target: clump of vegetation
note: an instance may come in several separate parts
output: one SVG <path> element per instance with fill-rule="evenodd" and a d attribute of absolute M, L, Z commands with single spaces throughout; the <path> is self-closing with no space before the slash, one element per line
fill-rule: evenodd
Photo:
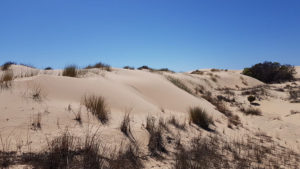
<path fill-rule="evenodd" d="M 250 103 L 251 103 L 256 100 L 256 97 L 251 95 L 252 96 L 248 96 L 247 98 Z"/>
<path fill-rule="evenodd" d="M 42 128 L 41 122 L 42 118 L 41 113 L 38 113 L 38 114 L 34 116 L 33 120 L 31 126 L 32 124 L 32 129 L 34 130 L 38 130 Z"/>
<path fill-rule="evenodd" d="M 44 70 L 53 70 L 53 68 L 51 67 L 48 67 L 44 68 Z"/>
<path fill-rule="evenodd" d="M 295 79 L 294 76 L 296 73 L 294 66 L 288 65 L 289 64 L 283 65 L 279 64 L 281 63 L 275 62 L 266 62 L 256 64 L 249 68 L 245 68 L 242 73 L 243 74 L 249 76 L 250 76 L 259 80 L 266 83 L 275 83 L 280 82 L 291 81 Z"/>
<path fill-rule="evenodd" d="M 207 91 L 202 95 L 203 98 L 215 106 L 217 110 L 223 114 L 228 117 L 232 116 L 232 113 L 226 106 L 222 101 L 217 98 L 215 98 L 213 97 L 211 92 Z"/>
<path fill-rule="evenodd" d="M 262 113 L 260 109 L 250 107 L 248 108 L 243 108 L 239 109 L 242 110 L 240 111 L 247 115 L 262 115 Z"/>
<path fill-rule="evenodd" d="M 7 62 L 2 65 L 2 66 L 1 70 L 4 71 L 8 70 L 11 65 L 15 65 L 17 63 L 9 61 Z"/>
<path fill-rule="evenodd" d="M 174 73 L 175 72 L 167 68 L 160 68 L 162 69 L 157 69 L 157 71 L 161 71 Z"/>
<path fill-rule="evenodd" d="M 146 120 L 146 128 L 150 135 L 149 139 L 148 148 L 148 149 L 152 156 L 156 157 L 160 157 L 159 152 L 161 152 L 166 153 L 167 151 L 164 144 L 162 134 L 162 130 L 160 127 L 160 125 L 157 126 L 155 123 L 156 119 L 154 117 L 150 116 L 148 116 Z"/>
<path fill-rule="evenodd" d="M 93 65 L 89 65 L 86 67 L 85 68 L 85 69 L 89 69 L 96 68 L 108 71 L 112 71 L 111 66 L 107 64 L 100 62 L 97 63 Z"/>
<path fill-rule="evenodd" d="M 193 95 L 193 92 L 180 80 L 171 76 L 167 76 L 167 79 L 176 86 L 181 89 L 187 92 L 188 92 L 188 93 Z"/>
<path fill-rule="evenodd" d="M 128 137 L 131 141 L 135 141 L 135 140 L 132 134 L 131 130 L 130 121 L 130 117 L 129 113 L 125 113 L 124 117 L 121 123 L 120 127 L 121 133 L 122 131 L 124 135 Z"/>
<path fill-rule="evenodd" d="M 106 124 L 108 122 L 109 118 L 109 111 L 106 103 L 104 98 L 101 96 L 96 96 L 92 95 L 90 96 L 85 96 L 83 99 L 83 105 L 86 106 L 87 110 L 89 111 L 100 120 L 101 123 Z"/>
<path fill-rule="evenodd" d="M 172 116 L 168 121 L 168 123 L 172 124 L 174 126 L 179 129 L 184 130 L 185 130 L 186 125 L 184 124 L 186 123 L 181 123 L 177 120 L 175 116 Z"/>
<path fill-rule="evenodd" d="M 300 102 L 299 98 L 300 100 L 300 90 L 290 90 L 289 93 L 290 97 L 289 97 L 292 103 L 296 103 Z"/>
<path fill-rule="evenodd" d="M 191 74 L 195 74 L 202 75 L 204 74 L 204 71 L 196 70 L 194 71 L 192 71 Z"/>
<path fill-rule="evenodd" d="M 0 79 L 0 85 L 1 89 L 7 89 L 11 87 L 12 85 L 13 75 L 14 77 L 13 71 L 6 70 L 2 75 Z"/>
<path fill-rule="evenodd" d="M 124 66 L 123 68 L 125 69 L 134 70 L 136 68 L 129 66 Z"/>
<path fill-rule="evenodd" d="M 206 130 L 209 130 L 209 126 L 214 123 L 212 119 L 213 118 L 209 116 L 205 110 L 198 107 L 194 107 L 189 109 L 190 122 L 191 122 Z"/>
<path fill-rule="evenodd" d="M 73 77 L 77 77 L 78 72 L 77 67 L 76 65 L 68 65 L 70 66 L 66 66 L 63 71 L 62 75 L 65 76 Z"/>
<path fill-rule="evenodd" d="M 153 70 L 153 69 L 145 65 L 143 66 L 142 66 L 136 69 L 141 70 L 145 69 L 148 70 Z"/>

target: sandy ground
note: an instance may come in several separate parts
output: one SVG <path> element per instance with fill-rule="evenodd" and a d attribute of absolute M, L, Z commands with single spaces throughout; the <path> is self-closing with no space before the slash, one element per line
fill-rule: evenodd
<path fill-rule="evenodd" d="M 227 117 L 215 109 L 213 105 L 198 95 L 189 93 L 177 87 L 168 80 L 169 76 L 178 79 L 188 87 L 191 91 L 200 86 L 214 95 L 222 95 L 222 89 L 228 88 L 234 92 L 234 98 L 245 107 L 250 106 L 246 96 L 240 94 L 243 88 L 251 88 L 264 84 L 257 80 L 240 74 L 240 71 L 221 71 L 213 72 L 204 69 L 202 75 L 186 73 L 152 72 L 145 70 L 136 70 L 114 69 L 110 72 L 96 69 L 81 72 L 80 77 L 76 78 L 61 76 L 61 70 L 38 70 L 13 64 L 10 69 L 14 72 L 15 77 L 12 88 L 0 91 L 0 132 L 2 140 L 2 147 L 18 151 L 38 151 L 47 145 L 47 141 L 64 131 L 68 130 L 78 136 L 84 136 L 88 129 L 98 129 L 103 142 L 112 147 L 128 141 L 119 128 L 122 119 L 125 112 L 130 112 L 132 129 L 133 134 L 140 146 L 142 151 L 147 152 L 147 147 L 149 135 L 145 128 L 146 117 L 150 115 L 159 118 L 169 118 L 174 115 L 180 121 L 188 124 L 188 111 L 190 107 L 198 106 L 206 110 L 216 122 L 214 128 L 219 133 L 228 138 L 234 138 L 241 137 L 245 134 L 254 135 L 258 132 L 262 132 L 271 137 L 278 143 L 300 153 L 300 113 L 291 115 L 291 110 L 300 111 L 300 103 L 290 103 L 288 91 L 278 91 L 274 89 L 283 89 L 289 83 L 272 85 L 268 90 L 269 96 L 257 102 L 262 112 L 262 116 L 246 116 L 235 106 L 228 103 L 224 103 L 240 118 L 243 127 L 228 128 Z M 103 125 L 89 113 L 82 104 L 82 98 L 86 95 L 92 95 L 103 96 L 107 102 L 110 112 L 109 124 Z M 169 163 L 163 163 L 149 158 L 145 164 L 145 168 L 171 168 Z M 190 138 L 197 135 L 192 126 L 187 133 L 180 131 L 183 142 L 186 138 Z M 36 130 L 32 129 L 32 123 L 37 118 L 39 113 L 41 117 L 41 129 Z M 76 122 L 74 112 L 81 111 L 83 121 L 81 125 Z M 36 90 L 40 90 L 41 100 L 32 100 L 32 95 Z M 299 86 L 300 82 L 298 81 L 292 85 Z M 300 73 L 295 77 L 300 78 Z M 300 66 L 296 70 L 300 72 Z"/>

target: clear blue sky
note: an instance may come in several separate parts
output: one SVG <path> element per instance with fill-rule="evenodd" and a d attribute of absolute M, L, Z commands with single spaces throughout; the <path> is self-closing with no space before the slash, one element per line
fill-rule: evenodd
<path fill-rule="evenodd" d="M 239 69 L 267 60 L 300 65 L 300 0 L 294 0 L 0 0 L 0 64 L 9 60 L 33 65 L 40 68 L 51 66 L 55 68 L 61 68 L 68 64 L 75 64 L 82 66 L 99 61 L 105 62 L 115 67 L 147 65 L 156 68 L 167 67 L 176 71 L 186 71 L 201 68 L 216 68 Z"/>

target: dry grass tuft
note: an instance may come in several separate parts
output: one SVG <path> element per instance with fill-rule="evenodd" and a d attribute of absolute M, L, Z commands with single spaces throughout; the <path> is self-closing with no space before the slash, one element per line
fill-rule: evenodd
<path fill-rule="evenodd" d="M 194 108 L 190 108 L 189 112 L 190 118 L 190 122 L 192 122 L 202 128 L 206 130 L 209 130 L 209 125 L 214 124 L 213 119 L 212 121 L 212 117 L 208 116 L 207 112 L 205 110 L 198 107 L 192 107 Z"/>
<path fill-rule="evenodd" d="M 97 63 L 93 65 L 89 65 L 86 67 L 85 68 L 85 69 L 89 69 L 96 68 L 108 71 L 112 71 L 111 66 L 107 64 L 100 62 Z"/>
<path fill-rule="evenodd" d="M 165 147 L 162 135 L 162 130 L 160 126 L 161 125 L 156 126 L 155 123 L 156 120 L 155 117 L 147 116 L 146 128 L 150 135 L 149 139 L 148 148 L 148 149 L 152 156 L 157 157 L 161 157 L 159 153 L 161 152 L 166 153 L 167 153 L 167 151 Z"/>
<path fill-rule="evenodd" d="M 13 78 L 14 76 L 13 71 L 7 70 L 2 74 L 2 75 L 0 79 L 0 85 L 1 89 L 7 89 L 11 87 L 12 85 Z"/>
<path fill-rule="evenodd" d="M 256 108 L 248 107 L 250 108 L 241 108 L 240 111 L 247 115 L 260 115 L 258 116 L 262 115 L 262 113 L 260 109 Z"/>
<path fill-rule="evenodd" d="M 173 116 L 168 120 L 168 123 L 172 124 L 174 126 L 179 129 L 184 130 L 185 130 L 186 126 L 186 124 L 184 123 L 181 124 L 176 118 L 177 117 Z"/>
<path fill-rule="evenodd" d="M 132 134 L 131 130 L 130 121 L 130 117 L 129 113 L 125 113 L 125 114 L 120 126 L 120 129 L 124 134 L 126 136 L 132 141 L 134 142 L 135 140 Z"/>
<path fill-rule="evenodd" d="M 109 111 L 106 103 L 104 98 L 101 96 L 96 96 L 92 95 L 90 96 L 85 96 L 83 99 L 83 105 L 85 105 L 88 111 L 89 111 L 100 120 L 101 123 L 106 124 L 108 122 L 109 118 Z"/>
<path fill-rule="evenodd" d="M 75 65 L 68 65 L 70 66 L 66 66 L 63 71 L 62 75 L 64 76 L 73 77 L 77 77 L 78 73 L 77 66 Z"/>

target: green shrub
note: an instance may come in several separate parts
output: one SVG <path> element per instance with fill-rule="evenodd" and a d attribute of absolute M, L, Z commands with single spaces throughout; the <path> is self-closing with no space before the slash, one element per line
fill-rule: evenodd
<path fill-rule="evenodd" d="M 205 110 L 198 107 L 192 107 L 194 108 L 190 108 L 189 113 L 190 117 L 190 121 L 202 128 L 207 130 L 208 128 L 209 130 L 209 125 L 214 123 L 213 122 L 212 117 L 208 116 L 207 112 Z"/>
<path fill-rule="evenodd" d="M 125 69 L 134 70 L 136 68 L 129 66 L 124 66 L 123 68 Z"/>
<path fill-rule="evenodd" d="M 249 68 L 245 68 L 242 73 L 243 74 L 249 76 L 250 76 L 259 80 L 266 83 L 272 83 L 289 81 L 294 80 L 294 76 L 296 73 L 294 66 L 288 65 L 289 64 L 283 65 L 279 64 L 281 63 L 275 62 L 263 62 L 265 63 L 260 63 L 256 64 Z"/>
<path fill-rule="evenodd" d="M 63 71 L 62 75 L 65 76 L 73 77 L 77 77 L 78 71 L 77 70 L 77 66 L 75 65 L 68 65 L 70 66 L 66 66 Z"/>

